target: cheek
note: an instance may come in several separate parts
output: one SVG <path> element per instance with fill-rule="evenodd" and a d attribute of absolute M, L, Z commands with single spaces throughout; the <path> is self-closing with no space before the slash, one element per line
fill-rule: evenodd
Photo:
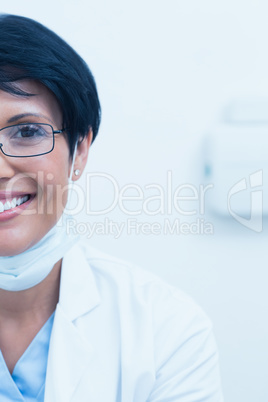
<path fill-rule="evenodd" d="M 62 177 L 58 180 L 54 181 L 53 183 L 49 182 L 45 185 L 45 187 L 43 191 L 43 200 L 54 210 L 50 210 L 51 214 L 53 211 L 57 211 L 57 213 L 63 210 L 67 202 L 68 196 L 68 177 L 67 175 L 63 177 Z"/>
<path fill-rule="evenodd" d="M 54 173 L 51 171 L 42 172 L 43 180 L 39 180 L 37 184 L 38 185 L 37 198 L 38 207 L 39 215 L 43 214 L 48 215 L 52 218 L 54 215 L 58 218 L 63 211 L 67 202 L 68 196 L 68 168 L 62 166 L 61 168 L 53 169 Z"/>
<path fill-rule="evenodd" d="M 61 214 L 65 207 L 68 197 L 68 179 L 71 166 L 68 149 L 64 143 L 62 144 L 57 144 L 57 146 L 52 153 L 40 158 L 37 163 L 32 160 L 30 166 L 28 162 L 27 168 L 29 175 L 34 174 L 36 178 L 37 192 L 37 199 L 39 215 L 43 214 L 52 216 Z"/>

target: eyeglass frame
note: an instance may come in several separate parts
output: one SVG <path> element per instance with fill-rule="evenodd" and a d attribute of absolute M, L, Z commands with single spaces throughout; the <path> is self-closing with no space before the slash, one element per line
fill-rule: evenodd
<path fill-rule="evenodd" d="M 17 158 L 26 158 L 40 156 L 47 154 L 53 151 L 54 150 L 55 142 L 55 138 L 54 134 L 58 134 L 62 133 L 68 129 L 64 128 L 60 130 L 54 130 L 53 126 L 51 124 L 45 123 L 27 122 L 29 123 L 21 123 L 15 124 L 1 128 L 0 131 L 0 132 L 5 129 L 18 126 L 25 126 L 33 124 L 37 125 L 41 125 L 50 126 L 52 130 L 53 140 L 53 144 L 51 150 L 40 154 L 28 155 L 23 156 L 15 155 L 10 155 L 5 153 L 2 148 L 3 145 L 0 141 L 0 149 L 1 151 L 5 156 Z"/>

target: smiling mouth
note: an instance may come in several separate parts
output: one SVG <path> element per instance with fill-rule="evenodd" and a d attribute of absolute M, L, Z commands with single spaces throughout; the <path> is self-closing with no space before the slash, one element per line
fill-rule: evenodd
<path fill-rule="evenodd" d="M 31 195 L 29 194 L 27 195 L 26 195 L 18 197 L 13 197 L 12 199 L 4 201 L 0 201 L 0 214 L 4 212 L 14 208 L 23 204 L 28 201 L 31 197 Z"/>

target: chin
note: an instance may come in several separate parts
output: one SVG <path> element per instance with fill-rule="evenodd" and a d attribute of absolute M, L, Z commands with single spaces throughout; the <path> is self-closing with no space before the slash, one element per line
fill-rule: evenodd
<path fill-rule="evenodd" d="M 28 249 L 29 247 L 21 245 L 22 246 L 10 247 L 11 246 L 7 247 L 0 246 L 0 256 L 14 256 L 22 253 Z"/>
<path fill-rule="evenodd" d="M 41 238 L 41 237 L 36 238 L 34 242 L 33 239 L 31 239 L 26 237 L 22 230 L 21 230 L 18 236 L 11 232 L 9 237 L 7 234 L 5 237 L 3 232 L 1 237 L 1 235 L 0 236 L 0 256 L 12 256 L 20 254 L 27 250 L 37 243 Z M 1 230 L 0 233 L 1 234 Z"/>

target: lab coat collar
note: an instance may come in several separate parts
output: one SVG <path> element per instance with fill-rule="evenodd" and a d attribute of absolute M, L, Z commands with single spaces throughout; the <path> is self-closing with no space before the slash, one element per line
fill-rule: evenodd
<path fill-rule="evenodd" d="M 65 314 L 59 303 L 56 309 L 52 333 L 51 337 L 48 358 L 45 391 L 45 402 L 68 402 L 73 400 L 73 395 L 81 379 L 92 359 L 91 358 L 93 351 L 91 346 Z"/>
<path fill-rule="evenodd" d="M 79 330 L 73 321 L 82 315 L 89 312 L 100 304 L 100 299 L 99 294 L 92 271 L 83 253 L 79 248 L 79 244 L 72 247 L 65 256 L 63 262 L 61 276 L 59 302 L 56 309 L 49 350 L 45 391 L 45 402 L 67 402 L 72 400 L 72 397 L 85 371 L 92 360 L 93 348 L 89 342 Z"/>
<path fill-rule="evenodd" d="M 64 256 L 61 271 L 60 293 L 59 298 L 59 304 L 67 317 L 72 321 L 95 308 L 100 304 L 100 297 L 93 274 L 86 258 L 79 248 L 79 243 L 71 248 L 68 253 Z"/>

